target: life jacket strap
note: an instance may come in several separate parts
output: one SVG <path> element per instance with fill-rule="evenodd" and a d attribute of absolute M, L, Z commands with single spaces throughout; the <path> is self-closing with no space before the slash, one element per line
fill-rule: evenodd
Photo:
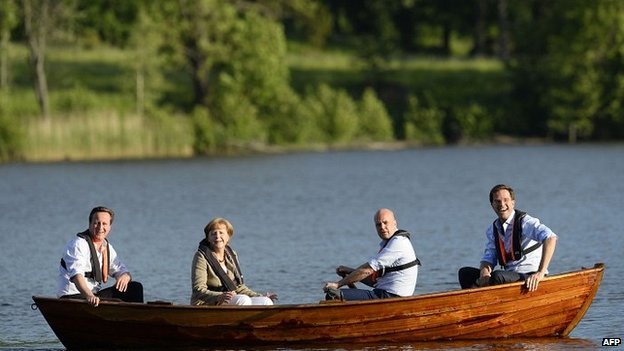
<path fill-rule="evenodd" d="M 410 268 L 414 266 L 420 266 L 421 264 L 420 260 L 417 257 L 415 260 L 398 266 L 388 267 L 382 266 L 381 269 L 376 272 L 377 273 L 376 278 L 382 277 L 386 274 L 392 272 L 394 272 Z"/>
<path fill-rule="evenodd" d="M 378 270 L 374 272 L 371 278 L 373 282 L 376 282 L 378 277 L 383 277 L 386 273 L 398 271 L 410 268 L 417 265 L 420 266 L 421 264 L 420 260 L 417 257 L 415 260 L 402 265 L 391 267 L 387 267 L 383 266 Z M 411 240 L 410 237 L 410 233 L 404 230 L 399 229 L 388 239 L 380 250 L 380 252 L 386 247 L 391 240 L 395 237 L 403 236 Z"/>
<path fill-rule="evenodd" d="M 221 282 L 223 291 L 233 291 L 237 289 L 238 284 L 243 284 L 243 280 L 238 261 L 233 253 L 232 249 L 228 246 L 226 246 L 226 255 L 229 255 L 234 262 L 235 268 L 233 272 L 235 276 L 234 282 L 226 273 L 213 255 L 209 247 L 209 242 L 204 238 L 200 243 L 198 249 L 203 255 L 210 266 Z"/>
<path fill-rule="evenodd" d="M 84 273 L 85 278 L 94 279 L 94 275 L 92 271 L 89 271 Z M 61 266 L 66 270 L 67 270 L 67 267 L 65 262 L 63 258 L 61 258 L 60 263 Z"/>
<path fill-rule="evenodd" d="M 522 251 L 523 255 L 525 255 L 529 253 L 534 251 L 539 248 L 544 244 L 542 243 L 536 243 L 536 244 Z M 511 253 L 506 253 L 506 257 L 508 261 L 512 261 L 512 257 Z M 504 266 L 507 267 L 507 265 Z"/>
<path fill-rule="evenodd" d="M 84 273 L 85 278 L 93 279 L 99 283 L 105 282 L 106 279 L 104 279 L 102 273 L 103 269 L 100 265 L 94 243 L 88 230 L 84 230 L 86 231 L 77 234 L 78 237 L 82 238 L 87 241 L 89 248 L 92 271 Z M 105 270 L 107 273 L 110 263 L 110 245 L 107 239 L 106 241 L 106 249 L 105 260 L 103 256 L 103 263 L 106 267 Z M 66 263 L 63 258 L 61 258 L 61 265 L 66 271 L 67 269 Z"/>
<path fill-rule="evenodd" d="M 505 248 L 503 243 L 503 239 L 505 234 L 504 231 L 499 232 L 499 228 L 496 223 L 501 221 L 497 219 L 492 223 L 495 239 L 499 243 L 495 245 L 498 263 L 503 267 L 506 267 L 509 262 L 515 261 L 520 259 L 528 252 L 521 247 L 522 225 L 522 221 L 526 214 L 526 212 L 516 209 L 514 219 L 512 223 L 512 235 L 510 252 L 505 252 Z M 501 229 L 503 229 L 502 222 L 501 224 Z"/>

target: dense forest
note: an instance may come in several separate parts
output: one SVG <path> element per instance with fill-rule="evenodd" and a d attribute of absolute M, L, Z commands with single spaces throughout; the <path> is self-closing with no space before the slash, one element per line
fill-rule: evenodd
<path fill-rule="evenodd" d="M 304 149 L 314 147 L 347 147 L 398 142 L 410 145 L 438 145 L 472 142 L 491 142 L 502 136 L 570 142 L 623 140 L 624 129 L 624 2 L 619 0 L 357 0 L 0 0 L 0 161 L 182 156 L 274 149 Z"/>

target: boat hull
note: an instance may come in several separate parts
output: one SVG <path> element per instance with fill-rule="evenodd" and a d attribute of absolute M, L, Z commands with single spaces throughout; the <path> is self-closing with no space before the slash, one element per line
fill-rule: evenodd
<path fill-rule="evenodd" d="M 567 336 L 578 323 L 588 309 L 602 279 L 604 265 L 598 264 L 593 268 L 547 277 L 541 282 L 537 291 L 529 292 L 519 283 L 422 295 L 406 298 L 351 302 L 334 302 L 314 304 L 264 306 L 195 306 L 129 303 L 103 301 L 96 309 L 82 300 L 33 297 L 35 303 L 59 339 L 67 349 L 130 348 L 163 348 L 227 346 L 347 343 L 409 342 L 439 340 L 462 340 L 522 337 L 548 337 Z"/>

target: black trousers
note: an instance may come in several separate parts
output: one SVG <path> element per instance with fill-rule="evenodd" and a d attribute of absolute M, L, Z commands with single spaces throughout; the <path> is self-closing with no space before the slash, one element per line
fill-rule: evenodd
<path fill-rule="evenodd" d="M 136 281 L 132 281 L 128 283 L 126 291 L 122 292 L 118 290 L 113 286 L 104 289 L 95 294 L 102 299 L 119 299 L 126 302 L 137 302 L 141 303 L 144 302 L 143 297 L 143 287 L 141 283 Z M 81 294 L 76 294 L 72 295 L 65 295 L 60 298 L 83 298 Z"/>
<path fill-rule="evenodd" d="M 489 281 L 488 280 L 489 285 L 495 285 L 526 280 L 527 274 L 510 271 L 498 270 L 494 270 L 491 274 Z M 476 281 L 480 276 L 480 269 L 472 267 L 462 267 L 458 272 L 458 278 L 462 289 L 477 287 Z"/>
<path fill-rule="evenodd" d="M 366 289 L 355 289 L 350 288 L 341 290 L 343 295 L 344 300 L 348 301 L 361 300 L 378 299 L 395 298 L 400 296 L 388 292 L 382 289 L 364 290 Z"/>

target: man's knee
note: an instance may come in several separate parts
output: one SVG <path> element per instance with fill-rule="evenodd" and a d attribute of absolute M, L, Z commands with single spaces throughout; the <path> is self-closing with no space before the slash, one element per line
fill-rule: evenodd
<path fill-rule="evenodd" d="M 128 284 L 125 296 L 125 300 L 129 302 L 141 302 L 141 304 L 144 300 L 143 287 L 141 283 L 136 281 L 132 281 Z"/>
<path fill-rule="evenodd" d="M 490 279 L 492 285 L 496 285 L 505 283 L 506 281 L 505 274 L 504 276 L 503 271 L 493 271 Z"/>
<path fill-rule="evenodd" d="M 490 284 L 495 285 L 502 284 L 519 281 L 522 280 L 522 275 L 521 277 L 518 273 L 507 271 L 501 270 L 497 270 L 492 272 L 490 280 Z"/>
<path fill-rule="evenodd" d="M 475 268 L 473 267 L 463 267 L 458 270 L 458 277 L 461 281 L 461 279 L 469 276 L 473 276 Z"/>
<path fill-rule="evenodd" d="M 461 267 L 458 272 L 458 278 L 460 285 L 462 289 L 474 287 L 476 281 L 479 277 L 479 270 L 473 267 Z"/>
<path fill-rule="evenodd" d="M 131 291 L 136 294 L 139 295 L 143 296 L 143 287 L 141 283 L 137 281 L 132 281 L 128 283 L 128 290 Z"/>

